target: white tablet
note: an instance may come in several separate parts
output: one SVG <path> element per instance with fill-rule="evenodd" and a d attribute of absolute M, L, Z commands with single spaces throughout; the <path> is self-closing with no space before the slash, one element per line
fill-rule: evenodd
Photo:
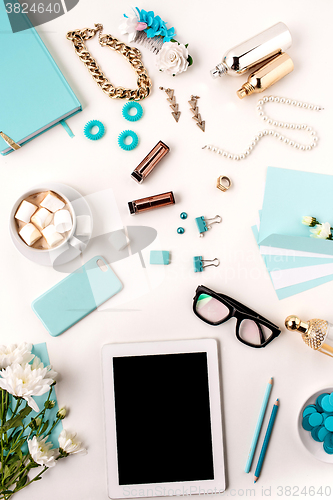
<path fill-rule="evenodd" d="M 128 498 L 222 493 L 225 489 L 225 480 L 219 375 L 217 345 L 214 339 L 104 345 L 102 350 L 107 458 L 108 492 L 110 498 Z"/>

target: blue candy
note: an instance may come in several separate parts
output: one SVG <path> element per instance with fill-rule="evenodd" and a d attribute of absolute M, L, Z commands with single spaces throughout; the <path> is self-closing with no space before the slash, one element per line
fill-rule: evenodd
<path fill-rule="evenodd" d="M 302 422 L 302 426 L 305 430 L 310 431 L 312 430 L 313 426 L 310 425 L 309 420 L 309 415 L 305 417 L 304 417 Z"/>
<path fill-rule="evenodd" d="M 316 404 L 317 410 L 321 412 L 322 410 L 323 412 L 323 409 L 321 403 L 322 400 L 326 395 L 330 395 L 327 393 L 323 393 L 319 395 L 316 400 Z"/>
<path fill-rule="evenodd" d="M 325 438 L 329 433 L 329 431 L 324 427 L 326 426 L 320 426 L 320 427 L 317 432 L 317 436 L 319 440 L 319 441 L 323 442 Z"/>
<path fill-rule="evenodd" d="M 312 427 L 316 427 L 321 425 L 323 422 L 323 418 L 321 414 L 317 412 L 316 412 L 309 415 L 309 423 Z M 333 421 L 333 418 L 332 419 Z"/>
<path fill-rule="evenodd" d="M 315 406 L 314 405 L 310 405 L 306 407 L 303 411 L 303 412 L 302 416 L 304 417 L 313 413 L 317 412 L 317 410 Z"/>
<path fill-rule="evenodd" d="M 320 426 L 318 426 L 314 427 L 311 431 L 311 435 L 314 440 L 318 442 L 320 442 L 320 440 L 318 436 L 318 431 L 320 430 Z"/>
<path fill-rule="evenodd" d="M 330 403 L 330 397 L 327 393 L 322 399 L 320 403 L 324 411 L 324 412 L 329 413 L 333 413 L 333 407 Z"/>

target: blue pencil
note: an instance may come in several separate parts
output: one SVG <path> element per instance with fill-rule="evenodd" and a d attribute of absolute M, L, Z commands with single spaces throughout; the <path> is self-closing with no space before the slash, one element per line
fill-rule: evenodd
<path fill-rule="evenodd" d="M 272 388 L 273 378 L 271 378 L 267 386 L 262 404 L 259 415 L 254 434 L 245 468 L 245 473 L 249 473 L 252 463 L 253 458 L 257 444 L 264 417 L 266 410 L 270 394 Z"/>
<path fill-rule="evenodd" d="M 256 483 L 259 477 L 262 466 L 265 456 L 267 448 L 270 438 L 275 420 L 277 412 L 279 405 L 279 400 L 276 400 L 276 401 L 273 407 L 269 422 L 264 440 L 259 458 L 257 466 L 255 472 L 254 483 Z"/>

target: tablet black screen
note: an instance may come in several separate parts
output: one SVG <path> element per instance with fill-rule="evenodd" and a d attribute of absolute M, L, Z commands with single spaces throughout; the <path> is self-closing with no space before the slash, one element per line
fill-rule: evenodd
<path fill-rule="evenodd" d="M 113 359 L 118 465 L 119 485 L 205 480 L 214 479 L 207 359 L 207 352 L 187 353 L 118 357 Z"/>

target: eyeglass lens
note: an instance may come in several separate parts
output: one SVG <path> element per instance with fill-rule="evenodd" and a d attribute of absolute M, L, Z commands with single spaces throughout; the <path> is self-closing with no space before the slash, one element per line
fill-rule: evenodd
<path fill-rule="evenodd" d="M 196 303 L 196 312 L 201 318 L 212 323 L 217 323 L 223 321 L 229 314 L 229 308 L 220 301 L 207 294 L 200 294 Z M 239 326 L 239 337 L 244 341 L 252 345 L 260 345 L 264 343 L 273 335 L 273 331 L 261 324 L 259 324 L 249 319 L 243 319 Z"/>
<path fill-rule="evenodd" d="M 229 313 L 229 309 L 220 301 L 209 295 L 205 294 L 200 294 L 197 300 L 196 307 L 196 311 L 200 317 L 213 323 L 221 321 L 227 317 Z"/>
<path fill-rule="evenodd" d="M 249 319 L 243 319 L 239 326 L 239 335 L 241 339 L 250 344 L 255 345 L 260 345 L 267 341 L 273 334 L 273 331 L 261 324 L 259 328 L 259 325 L 255 322 Z"/>

